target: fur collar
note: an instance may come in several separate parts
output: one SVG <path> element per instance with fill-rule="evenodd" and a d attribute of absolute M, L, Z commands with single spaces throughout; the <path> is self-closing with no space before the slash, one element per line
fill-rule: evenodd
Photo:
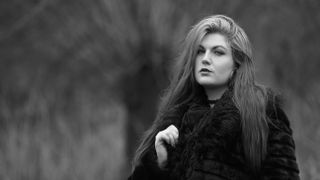
<path fill-rule="evenodd" d="M 180 177 L 177 179 L 187 179 L 193 169 L 201 160 L 208 149 L 216 149 L 211 147 L 218 144 L 227 146 L 229 138 L 239 137 L 240 131 L 240 115 L 238 110 L 232 101 L 233 93 L 231 90 L 227 90 L 217 102 L 213 108 L 210 108 L 206 97 L 203 96 L 194 100 L 189 106 L 182 119 L 179 129 L 179 139 L 176 148 L 169 147 L 169 162 L 168 167 L 173 170 L 171 174 L 175 177 Z M 223 136 L 227 137 L 222 139 L 220 143 L 215 140 L 216 136 Z M 223 120 L 228 119 L 227 122 Z"/>

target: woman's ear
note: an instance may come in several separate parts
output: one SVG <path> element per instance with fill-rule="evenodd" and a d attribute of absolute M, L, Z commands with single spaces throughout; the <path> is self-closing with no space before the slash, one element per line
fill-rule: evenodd
<path fill-rule="evenodd" d="M 234 76 L 236 72 L 237 68 L 234 68 L 230 73 L 230 74 L 228 82 L 228 86 L 229 88 L 233 87 L 234 81 Z"/>
<path fill-rule="evenodd" d="M 228 80 L 229 78 L 229 82 L 232 80 L 234 72 L 234 68 L 230 73 Z"/>
<path fill-rule="evenodd" d="M 232 78 L 236 72 L 237 68 L 235 67 L 234 67 L 230 74 L 230 79 L 232 79 Z"/>

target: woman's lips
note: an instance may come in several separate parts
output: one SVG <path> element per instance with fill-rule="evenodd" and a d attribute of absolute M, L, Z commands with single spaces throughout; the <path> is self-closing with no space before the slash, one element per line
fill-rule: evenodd
<path fill-rule="evenodd" d="M 206 68 L 201 68 L 199 72 L 209 72 L 207 73 L 211 72 L 212 72 L 212 71 Z"/>

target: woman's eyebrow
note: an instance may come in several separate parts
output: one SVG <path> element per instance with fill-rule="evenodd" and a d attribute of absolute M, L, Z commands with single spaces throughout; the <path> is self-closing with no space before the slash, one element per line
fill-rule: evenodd
<path fill-rule="evenodd" d="M 199 45 L 199 49 L 206 49 L 201 45 Z"/>
<path fill-rule="evenodd" d="M 220 45 L 216 45 L 212 47 L 209 47 L 214 50 L 219 49 L 217 48 L 221 48 L 227 51 L 228 49 L 224 46 Z M 206 48 L 202 45 L 199 45 L 200 50 L 201 49 L 205 49 Z"/>
<path fill-rule="evenodd" d="M 225 50 L 229 50 L 227 48 L 221 45 L 216 45 L 218 46 L 213 46 L 212 49 L 215 49 L 213 50 L 220 48 L 224 49 Z"/>

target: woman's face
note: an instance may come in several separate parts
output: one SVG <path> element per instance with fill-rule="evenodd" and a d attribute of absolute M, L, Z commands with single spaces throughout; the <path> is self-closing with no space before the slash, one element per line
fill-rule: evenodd
<path fill-rule="evenodd" d="M 232 75 L 234 68 L 234 61 L 233 61 L 231 48 L 225 37 L 219 33 L 210 33 L 205 36 L 198 47 L 195 65 L 195 75 L 196 81 L 206 89 L 207 88 L 227 87 L 229 79 Z"/>

